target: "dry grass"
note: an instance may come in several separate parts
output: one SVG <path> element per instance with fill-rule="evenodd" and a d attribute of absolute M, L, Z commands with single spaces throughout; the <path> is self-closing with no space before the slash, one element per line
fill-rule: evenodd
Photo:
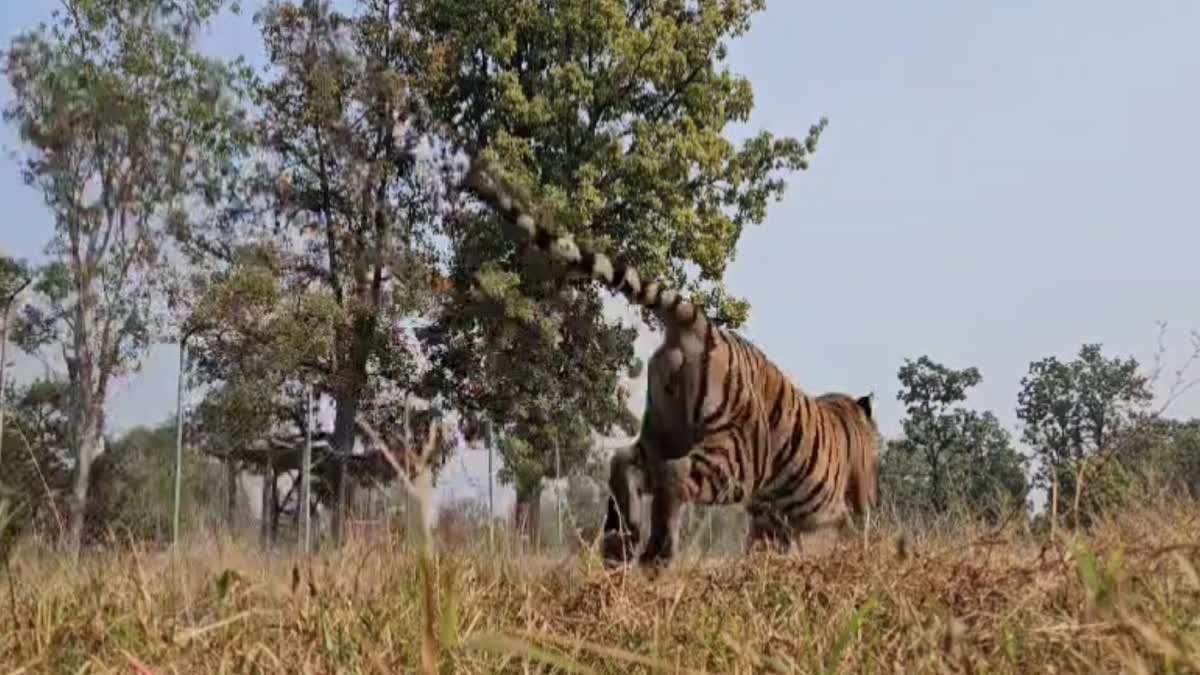
<path fill-rule="evenodd" d="M 557 559 L 462 551 L 444 554 L 438 563 L 435 619 L 427 624 L 415 558 L 396 545 L 357 541 L 339 553 L 318 555 L 296 568 L 288 556 L 264 556 L 222 539 L 194 545 L 177 559 L 167 553 L 112 552 L 85 558 L 75 567 L 27 548 L 13 561 L 11 581 L 0 582 L 0 673 L 389 673 L 418 671 L 423 633 L 436 636 L 436 657 L 442 673 L 549 672 L 1081 672 L 1198 672 L 1200 655 L 1200 511 L 1190 503 L 1164 503 L 1101 525 L 1092 534 L 1053 541 L 1013 529 L 995 534 L 967 526 L 913 536 L 894 529 L 880 535 L 867 550 L 849 542 L 803 556 L 757 555 L 722 561 L 683 561 L 654 582 L 638 571 L 605 572 L 588 552 Z"/>

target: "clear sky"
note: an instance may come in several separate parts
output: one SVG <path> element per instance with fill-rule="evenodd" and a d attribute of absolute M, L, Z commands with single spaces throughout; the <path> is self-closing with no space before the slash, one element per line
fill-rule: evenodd
<path fill-rule="evenodd" d="M 757 104 L 749 128 L 801 136 L 823 114 L 831 121 L 810 171 L 791 178 L 785 199 L 771 208 L 765 225 L 746 231 L 727 277 L 730 288 L 753 303 L 747 335 L 757 341 L 803 388 L 875 393 L 884 432 L 899 431 L 896 371 L 904 358 L 926 354 L 953 367 L 977 366 L 984 377 L 970 404 L 992 410 L 1017 435 L 1014 411 L 1018 384 L 1030 361 L 1049 355 L 1071 358 L 1083 342 L 1102 341 L 1108 354 L 1134 355 L 1147 364 L 1156 352 L 1157 320 L 1170 322 L 1169 367 L 1187 357 L 1187 331 L 1200 327 L 1200 195 L 1195 164 L 1200 153 L 1200 52 L 1196 42 L 1200 5 L 1193 0 L 1013 2 L 819 3 L 773 0 L 731 52 L 734 69 L 752 78 Z M 167 347 L 150 357 L 141 376 L 116 389 L 110 403 L 113 431 L 162 419 L 173 411 L 176 355 Z M 37 195 L 0 162 L 0 247 L 20 255 L 37 256 L 50 221 Z M 256 32 L 245 16 L 222 19 L 204 40 L 212 52 L 262 58 Z M 56 2 L 8 2 L 0 12 L 0 41 L 46 17 Z M 1200 415 L 1200 393 L 1177 403 L 1175 415 Z M 4 127 L 0 142 L 11 148 L 16 136 Z M 6 83 L 0 83 L 0 101 L 9 97 Z M 642 339 L 643 355 L 654 341 Z"/>

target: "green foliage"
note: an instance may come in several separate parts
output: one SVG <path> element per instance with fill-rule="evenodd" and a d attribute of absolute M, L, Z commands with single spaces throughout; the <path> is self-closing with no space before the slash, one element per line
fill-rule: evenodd
<path fill-rule="evenodd" d="M 234 376 L 208 389 L 190 421 L 193 426 L 195 443 L 201 450 L 218 456 L 246 447 L 260 439 L 282 419 L 289 419 L 303 412 L 272 377 L 261 377 L 259 373 L 251 373 L 244 376 Z"/>
<path fill-rule="evenodd" d="M 21 440 L 19 445 L 6 447 L 19 448 L 27 444 L 41 456 L 63 463 L 69 460 L 72 447 L 69 423 L 69 398 L 70 392 L 67 382 L 51 375 L 20 386 L 9 386 L 6 396 L 10 404 L 6 418 L 6 425 L 10 425 Z"/>
<path fill-rule="evenodd" d="M 744 33 L 761 3 L 703 4 L 695 8 L 672 2 L 573 1 L 548 5 L 527 0 L 498 0 L 469 4 L 437 0 L 421 3 L 420 30 L 430 41 L 430 63 L 424 82 L 433 118 L 455 128 L 467 150 L 497 158 L 508 176 L 557 227 L 638 267 L 644 277 L 661 277 L 709 303 L 714 318 L 737 325 L 746 319 L 748 304 L 725 293 L 719 283 L 744 227 L 764 219 L 767 204 L 783 194 L 782 172 L 806 167 L 825 122 L 815 125 L 807 139 L 778 138 L 765 131 L 738 146 L 726 138 L 727 125 L 747 120 L 753 103 L 750 84 L 725 66 L 727 41 Z M 603 319 L 598 290 L 592 285 L 568 284 L 543 256 L 513 255 L 514 242 L 493 215 L 460 206 L 446 229 L 452 247 L 451 276 L 457 290 L 436 324 L 424 333 L 438 368 L 429 385 L 448 394 L 460 408 L 495 420 L 500 431 L 517 437 L 541 457 L 552 458 L 553 439 L 571 438 L 581 423 L 601 433 L 637 427 L 617 389 L 622 375 L 640 368 L 631 349 L 636 331 Z M 548 469 L 548 459 L 529 463 L 522 454 L 520 472 Z"/>
<path fill-rule="evenodd" d="M 100 370 L 117 375 L 132 369 L 148 344 L 153 328 L 151 304 L 163 249 L 158 222 L 173 205 L 206 186 L 215 171 L 206 157 L 223 143 L 224 127 L 235 123 L 238 114 L 222 96 L 231 76 L 225 67 L 190 50 L 189 35 L 219 7 L 219 1 L 172 3 L 154 1 L 70 0 L 51 26 L 18 35 L 6 55 L 4 71 L 15 94 L 3 115 L 17 127 L 26 150 L 20 161 L 25 182 L 39 190 L 55 217 L 55 232 L 46 250 L 52 259 L 38 272 L 35 287 L 38 302 L 29 307 L 20 345 L 32 350 L 54 341 L 72 342 L 68 331 L 87 333 Z M 77 311 L 85 314 L 87 325 L 78 325 Z"/>
<path fill-rule="evenodd" d="M 571 1 L 550 7 L 528 0 L 499 0 L 473 5 L 443 1 L 428 2 L 424 18 L 436 43 L 430 102 L 440 119 L 456 119 L 468 146 L 492 150 L 521 186 L 536 187 L 532 195 L 570 231 L 607 249 L 616 249 L 648 275 L 663 275 L 682 282 L 684 262 L 697 265 L 702 280 L 719 281 L 744 225 L 763 220 L 767 204 L 783 192 L 779 171 L 806 167 L 824 124 L 817 124 L 808 139 L 777 138 L 765 131 L 737 147 L 723 136 L 728 123 L 746 121 L 754 104 L 750 83 L 724 66 L 729 40 L 743 34 L 762 3 L 703 4 L 696 8 L 673 2 Z"/>
<path fill-rule="evenodd" d="M 213 275 L 208 281 L 202 297 L 194 306 L 189 321 L 196 331 L 195 358 L 201 381 L 216 382 L 253 375 L 257 379 L 268 379 L 277 383 L 300 370 L 324 370 L 334 349 L 337 325 L 343 319 L 340 307 L 329 292 L 318 289 L 302 293 L 291 293 L 272 266 L 248 256 L 237 260 L 227 269 Z"/>
<path fill-rule="evenodd" d="M 1028 374 L 1022 379 L 1018 400 L 1017 416 L 1024 424 L 1023 439 L 1039 456 L 1040 464 L 1034 483 L 1047 488 L 1057 477 L 1060 513 L 1070 507 L 1076 490 L 1076 475 L 1084 460 L 1101 452 L 1112 451 L 1121 434 L 1129 429 L 1135 416 L 1152 397 L 1147 377 L 1140 373 L 1136 359 L 1104 358 L 1099 344 L 1084 344 L 1075 359 L 1065 363 L 1052 356 L 1031 363 Z"/>
<path fill-rule="evenodd" d="M 897 397 L 905 406 L 907 415 L 902 422 L 904 437 L 890 443 L 881 460 L 881 493 L 902 512 L 929 512 L 941 514 L 960 507 L 974 515 L 994 520 L 1011 507 L 1023 508 L 1028 487 L 1024 472 L 1025 459 L 1013 448 L 1010 436 L 990 410 L 982 413 L 961 406 L 970 389 L 982 380 L 976 368 L 955 370 L 922 356 L 915 361 L 906 360 L 898 372 L 902 388 Z"/>
<path fill-rule="evenodd" d="M 25 288 L 29 285 L 32 280 L 28 264 L 26 261 L 3 255 L 0 255 L 0 311 L 6 310 L 10 302 Z M 0 317 L 0 322 L 4 321 L 6 317 Z"/>
<path fill-rule="evenodd" d="M 913 450 L 912 446 L 900 440 L 887 440 L 881 450 L 879 464 L 879 487 L 882 509 L 892 512 L 903 520 L 914 519 L 931 511 L 928 495 L 930 488 L 930 474 L 928 464 L 923 456 Z"/>

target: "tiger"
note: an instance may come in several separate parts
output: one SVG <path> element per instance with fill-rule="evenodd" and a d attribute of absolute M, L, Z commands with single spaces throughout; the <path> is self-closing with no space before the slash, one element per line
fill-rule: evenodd
<path fill-rule="evenodd" d="M 483 203 L 526 235 L 539 250 L 566 264 L 572 272 L 594 280 L 631 303 L 650 310 L 664 326 L 663 340 L 647 362 L 646 403 L 638 436 L 631 447 L 615 452 L 609 463 L 609 493 L 603 526 L 602 556 L 608 567 L 628 563 L 636 554 L 640 565 L 659 567 L 670 563 L 677 552 L 682 505 L 743 505 L 751 519 L 749 543 L 793 542 L 803 532 L 847 523 L 849 509 L 861 514 L 877 504 L 879 433 L 872 410 L 872 395 L 857 397 L 839 393 L 811 396 L 804 393 L 756 346 L 735 331 L 711 321 L 700 306 L 656 280 L 642 280 L 635 268 L 577 244 L 569 235 L 558 236 L 536 217 L 524 197 L 495 170 L 490 160 L 472 157 L 462 184 Z M 648 533 L 644 504 L 638 503 L 648 497 Z"/>

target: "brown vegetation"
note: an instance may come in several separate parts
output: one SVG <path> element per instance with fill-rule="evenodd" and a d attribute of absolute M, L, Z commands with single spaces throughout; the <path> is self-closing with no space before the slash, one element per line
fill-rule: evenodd
<path fill-rule="evenodd" d="M 1196 503 L 1162 490 L 1149 502 L 1102 521 L 1086 534 L 1036 534 L 1022 521 L 994 529 L 962 524 L 913 531 L 883 524 L 866 550 L 849 540 L 799 556 L 686 557 L 656 582 L 636 570 L 606 572 L 589 550 L 565 557 L 521 556 L 503 550 L 510 540 L 498 535 L 493 553 L 482 531 L 467 545 L 463 531 L 439 562 L 434 631 L 441 672 L 967 672 L 1197 672 L 1200 662 L 1200 517 Z M 25 543 L 12 563 L 0 634 L 0 672 L 129 672 L 135 662 L 156 673 L 413 673 L 419 661 L 423 629 L 428 629 L 414 556 L 399 543 L 361 540 L 298 565 L 289 555 L 262 555 L 227 539 L 213 537 L 174 558 L 168 552 L 111 551 L 84 557 L 77 567 Z"/>

